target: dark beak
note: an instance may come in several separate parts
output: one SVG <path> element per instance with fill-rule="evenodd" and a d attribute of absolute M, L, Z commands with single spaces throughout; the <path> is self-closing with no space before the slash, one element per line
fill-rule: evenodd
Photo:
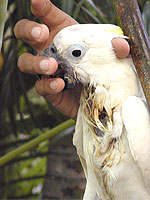
<path fill-rule="evenodd" d="M 52 75 L 49 76 L 49 78 L 54 78 L 58 77 L 62 78 L 65 82 L 65 89 L 73 88 L 77 83 L 78 85 L 79 81 L 77 78 L 77 75 L 70 64 L 63 58 L 59 55 L 58 55 L 56 47 L 53 45 L 50 46 L 41 53 L 40 56 L 48 57 L 52 57 L 55 58 L 58 63 L 58 68 L 56 72 Z"/>

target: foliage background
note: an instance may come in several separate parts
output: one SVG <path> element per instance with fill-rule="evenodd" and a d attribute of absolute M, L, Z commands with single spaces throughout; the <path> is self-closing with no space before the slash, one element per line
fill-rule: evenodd
<path fill-rule="evenodd" d="M 1 156 L 37 136 L 66 120 L 66 117 L 62 115 L 49 104 L 44 101 L 34 90 L 34 84 L 37 78 L 31 75 L 21 73 L 17 67 L 17 62 L 18 56 L 27 51 L 35 54 L 35 51 L 29 46 L 22 41 L 18 40 L 14 37 L 13 28 L 16 22 L 21 19 L 25 18 L 39 22 L 39 20 L 32 15 L 30 11 L 30 0 L 8 0 L 8 7 L 7 18 L 5 26 L 2 53 L 0 56 L 0 154 Z M 42 187 L 45 192 L 43 184 L 49 169 L 49 162 L 47 162 L 47 157 L 53 154 L 56 157 L 58 157 L 58 152 L 54 154 L 50 147 L 56 148 L 57 144 L 61 145 L 64 144 L 64 140 L 67 135 L 72 135 L 74 128 L 74 127 L 56 136 L 50 141 L 43 142 L 35 148 L 24 153 L 20 156 L 0 168 L 0 199 L 39 199 L 41 195 Z M 58 7 L 69 14 L 80 23 L 108 23 L 119 24 L 114 8 L 112 0 L 103 0 L 99 1 L 95 0 L 53 0 L 52 2 Z M 150 34 L 150 0 L 140 0 L 138 1 L 142 14 L 143 18 L 149 34 Z M 81 192 L 78 192 L 78 196 L 73 192 L 72 198 L 81 198 Z M 83 178 L 81 181 L 84 182 Z"/>

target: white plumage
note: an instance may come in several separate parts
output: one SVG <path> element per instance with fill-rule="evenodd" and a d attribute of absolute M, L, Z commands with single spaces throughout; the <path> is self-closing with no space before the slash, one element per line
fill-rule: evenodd
<path fill-rule="evenodd" d="M 73 142 L 77 149 L 85 174 L 87 181 L 85 192 L 83 199 L 88 200 L 150 200 L 150 118 L 144 95 L 131 59 L 130 58 L 122 59 L 116 58 L 111 41 L 114 38 L 119 37 L 126 38 L 119 27 L 112 25 L 97 25 L 89 24 L 87 25 L 76 25 L 68 27 L 59 32 L 54 38 L 53 43 L 57 50 L 58 55 L 72 67 L 77 77 L 83 85 L 83 89 L 81 94 L 80 105 L 77 118 L 75 133 L 73 138 Z"/>

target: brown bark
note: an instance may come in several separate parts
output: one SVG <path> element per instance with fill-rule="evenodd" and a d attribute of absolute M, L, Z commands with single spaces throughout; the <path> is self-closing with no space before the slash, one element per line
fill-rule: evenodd
<path fill-rule="evenodd" d="M 122 27 L 125 34 L 125 35 L 129 36 L 129 37 L 131 44 L 131 55 L 137 71 L 139 77 L 146 97 L 149 106 L 150 108 L 150 42 L 141 15 L 137 0 L 114 0 L 114 4 L 116 9 L 117 14 L 120 20 L 120 23 Z"/>

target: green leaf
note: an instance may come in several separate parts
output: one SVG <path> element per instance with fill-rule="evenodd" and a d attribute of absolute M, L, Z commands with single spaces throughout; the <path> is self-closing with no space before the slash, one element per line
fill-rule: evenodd
<path fill-rule="evenodd" d="M 103 12 L 100 7 L 96 6 L 95 2 L 91 0 L 87 0 L 85 3 L 85 5 L 87 8 L 90 14 L 89 14 L 92 18 L 93 16 L 94 21 L 96 18 L 96 22 L 101 23 L 109 23 L 107 19 L 106 18 L 105 14 Z M 88 5 L 89 3 L 89 7 Z M 97 19 L 96 17 L 97 15 Z"/>
<path fill-rule="evenodd" d="M 72 15 L 73 8 L 74 4 L 74 0 L 64 0 L 62 3 L 62 10 L 70 15 Z"/>
<path fill-rule="evenodd" d="M 16 149 L 12 151 L 1 157 L 0 158 L 0 166 L 6 163 L 19 155 L 24 152 L 32 148 L 40 143 L 45 140 L 50 138 L 64 130 L 73 125 L 74 125 L 74 120 L 66 120 L 68 121 L 64 122 L 61 124 L 52 129 L 41 135 L 24 144 Z"/>
<path fill-rule="evenodd" d="M 79 15 L 80 9 L 81 9 L 84 2 L 84 0 L 81 0 L 76 6 L 75 10 L 73 14 L 73 18 L 76 19 L 77 19 L 78 15 Z"/>
<path fill-rule="evenodd" d="M 2 43 L 3 31 L 5 22 L 6 12 L 7 8 L 8 0 L 0 0 L 0 52 L 1 50 Z"/>

